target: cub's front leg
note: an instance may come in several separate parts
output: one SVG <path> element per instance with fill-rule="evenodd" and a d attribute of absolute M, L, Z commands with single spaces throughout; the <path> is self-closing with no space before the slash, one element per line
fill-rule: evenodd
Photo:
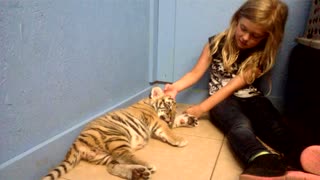
<path fill-rule="evenodd" d="M 182 114 L 176 116 L 174 120 L 175 121 L 173 121 L 169 123 L 170 128 L 184 127 L 194 127 L 199 125 L 198 120 L 199 119 L 194 116 L 186 113 L 182 113 Z"/>
<path fill-rule="evenodd" d="M 157 119 L 156 128 L 153 129 L 152 134 L 153 137 L 161 140 L 170 144 L 171 145 L 175 146 L 180 147 L 186 146 L 188 143 L 189 142 L 182 137 L 175 135 L 165 122 L 160 119 Z"/>

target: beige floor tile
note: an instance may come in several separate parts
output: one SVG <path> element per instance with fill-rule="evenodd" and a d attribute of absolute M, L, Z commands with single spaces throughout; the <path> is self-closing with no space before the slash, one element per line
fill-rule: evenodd
<path fill-rule="evenodd" d="M 212 180 L 238 180 L 240 175 L 242 171 L 242 168 L 240 164 L 236 159 L 232 153 L 228 143 L 226 139 L 223 141 L 223 145 L 216 164 L 213 175 L 211 179 Z"/>

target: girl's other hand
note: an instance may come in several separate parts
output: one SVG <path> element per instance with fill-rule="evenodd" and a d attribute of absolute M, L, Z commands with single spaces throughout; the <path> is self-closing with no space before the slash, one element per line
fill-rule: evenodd
<path fill-rule="evenodd" d="M 165 94 L 170 96 L 175 99 L 176 96 L 178 92 L 172 84 L 166 84 L 164 88 L 164 92 Z"/>
<path fill-rule="evenodd" d="M 200 118 L 203 113 L 204 113 L 200 106 L 199 105 L 195 105 L 190 107 L 184 112 L 190 115 L 192 115 L 196 117 L 196 118 Z"/>

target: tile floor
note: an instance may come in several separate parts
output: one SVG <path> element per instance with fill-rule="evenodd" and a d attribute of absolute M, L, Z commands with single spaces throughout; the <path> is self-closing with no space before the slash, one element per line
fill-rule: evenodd
<path fill-rule="evenodd" d="M 152 139 L 146 147 L 136 152 L 138 156 L 152 163 L 157 167 L 157 171 L 152 176 L 152 180 L 237 180 L 242 171 L 241 167 L 232 154 L 224 136 L 218 129 L 209 122 L 208 116 L 204 116 L 199 121 L 199 126 L 192 128 L 179 128 L 173 129 L 174 132 L 186 138 L 190 143 L 186 146 L 181 148 L 173 147 L 157 140 Z M 93 165 L 83 162 L 81 162 L 78 166 L 59 180 L 120 180 L 120 178 L 110 175 L 106 170 L 104 166 L 99 166 Z M 178 104 L 178 113 L 185 109 L 189 105 L 182 104 Z"/>

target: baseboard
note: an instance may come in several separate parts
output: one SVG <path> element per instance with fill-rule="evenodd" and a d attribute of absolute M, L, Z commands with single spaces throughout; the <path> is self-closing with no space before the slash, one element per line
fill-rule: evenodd
<path fill-rule="evenodd" d="M 92 119 L 101 115 L 111 110 L 127 106 L 149 95 L 152 87 L 150 86 L 133 96 L 128 98 L 121 102 L 96 115 L 95 117 L 88 118 L 75 126 L 65 131 L 29 150 L 19 155 L 0 165 L 0 180 L 38 180 L 48 172 L 48 170 L 54 167 L 62 161 L 71 144 L 85 125 Z"/>

